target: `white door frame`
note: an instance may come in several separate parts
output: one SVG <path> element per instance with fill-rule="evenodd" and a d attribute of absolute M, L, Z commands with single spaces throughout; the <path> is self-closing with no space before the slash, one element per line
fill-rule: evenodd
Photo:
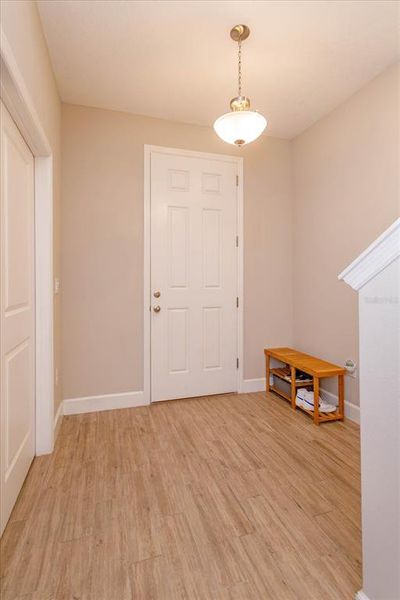
<path fill-rule="evenodd" d="M 54 398 L 53 353 L 53 159 L 51 147 L 38 116 L 9 43 L 2 29 L 0 27 L 0 53 L 1 83 L 0 90 L 1 100 L 12 117 L 34 156 L 35 168 L 34 178 L 35 184 L 35 332 L 36 339 L 35 390 L 35 449 L 36 455 L 51 453 L 54 445 Z"/>
<path fill-rule="evenodd" d="M 237 355 L 239 359 L 239 367 L 237 371 L 237 392 L 243 391 L 243 317 L 244 297 L 243 274 L 244 229 L 243 216 L 243 158 L 222 154 L 216 154 L 150 145 L 144 145 L 144 286 L 143 309 L 144 333 L 144 379 L 143 383 L 144 403 L 149 404 L 151 400 L 151 316 L 150 308 L 151 304 L 151 267 L 150 263 L 151 249 L 151 157 L 152 152 L 168 154 L 234 163 L 237 165 L 238 180 L 237 193 L 237 230 L 239 241 L 237 256 L 237 273 L 239 305 L 238 309 L 237 332 Z"/>

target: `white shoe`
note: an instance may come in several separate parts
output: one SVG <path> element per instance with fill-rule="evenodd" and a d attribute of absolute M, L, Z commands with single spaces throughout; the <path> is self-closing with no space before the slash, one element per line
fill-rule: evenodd
<path fill-rule="evenodd" d="M 314 401 L 310 399 L 304 399 L 296 395 L 296 405 L 307 410 L 314 411 Z M 319 412 L 330 413 L 335 411 L 337 407 L 319 398 Z"/>

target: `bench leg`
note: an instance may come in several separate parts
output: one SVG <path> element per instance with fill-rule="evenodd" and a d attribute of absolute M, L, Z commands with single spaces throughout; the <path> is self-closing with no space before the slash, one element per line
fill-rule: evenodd
<path fill-rule="evenodd" d="M 268 394 L 270 390 L 269 380 L 270 378 L 270 356 L 268 355 L 266 355 L 266 393 Z"/>
<path fill-rule="evenodd" d="M 291 366 L 291 404 L 293 409 L 295 410 L 296 408 L 296 371 L 295 367 Z"/>
<path fill-rule="evenodd" d="M 319 378 L 317 377 L 313 377 L 314 402 L 314 424 L 319 425 L 320 422 L 319 417 Z"/>
<path fill-rule="evenodd" d="M 340 420 L 344 420 L 344 375 L 342 374 L 343 375 L 338 375 L 338 392 L 339 408 L 339 412 Z"/>

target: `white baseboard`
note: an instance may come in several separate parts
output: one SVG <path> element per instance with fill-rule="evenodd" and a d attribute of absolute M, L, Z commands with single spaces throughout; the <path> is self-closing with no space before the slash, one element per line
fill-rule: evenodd
<path fill-rule="evenodd" d="M 345 417 L 350 420 L 358 424 L 359 426 L 360 422 L 360 407 L 352 403 L 345 401 Z"/>
<path fill-rule="evenodd" d="M 240 393 L 252 393 L 261 391 L 265 391 L 265 387 L 266 383 L 265 378 L 260 378 L 258 379 L 247 379 L 243 380 L 240 389 Z"/>
<path fill-rule="evenodd" d="M 60 426 L 62 414 L 67 415 L 79 414 L 107 410 L 144 406 L 149 404 L 143 391 L 136 391 L 124 393 L 94 396 L 66 399 L 60 405 L 55 418 L 55 428 Z M 252 393 L 265 391 L 265 378 L 243 380 L 239 393 Z M 345 402 L 345 417 L 359 424 L 360 422 L 360 408 L 349 402 Z M 336 395 L 321 388 L 321 397 L 322 397 L 337 405 L 338 400 Z"/>
<path fill-rule="evenodd" d="M 258 379 L 251 379 L 243 380 L 240 391 L 242 393 L 251 393 L 265 391 L 266 382 L 265 378 L 260 378 Z M 345 417 L 354 422 L 360 424 L 360 407 L 349 402 L 345 401 Z M 320 391 L 322 398 L 327 400 L 336 405 L 338 405 L 338 397 L 330 392 L 321 388 Z"/>
<path fill-rule="evenodd" d="M 357 592 L 355 596 L 355 600 L 369 600 L 369 599 L 365 593 L 361 590 Z"/>
<path fill-rule="evenodd" d="M 64 414 L 69 415 L 86 413 L 116 409 L 136 407 L 147 405 L 150 403 L 145 398 L 144 391 L 136 391 L 130 392 L 112 394 L 66 399 L 64 401 Z"/>
<path fill-rule="evenodd" d="M 63 407 L 63 401 L 61 401 L 58 408 L 54 418 L 54 440 L 56 440 L 61 425 L 63 414 L 64 414 Z"/>

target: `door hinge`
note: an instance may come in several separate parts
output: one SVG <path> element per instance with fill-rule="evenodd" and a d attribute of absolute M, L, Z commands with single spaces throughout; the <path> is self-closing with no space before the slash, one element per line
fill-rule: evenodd
<path fill-rule="evenodd" d="M 236 247 L 240 246 L 239 245 L 239 236 L 236 236 Z"/>
<path fill-rule="evenodd" d="M 239 186 L 239 177 L 240 176 L 236 175 L 236 186 Z"/>
<path fill-rule="evenodd" d="M 239 369 L 239 358 L 237 358 L 236 361 L 236 368 Z"/>
<path fill-rule="evenodd" d="M 239 297 L 236 297 L 236 305 L 238 309 L 239 306 Z"/>

